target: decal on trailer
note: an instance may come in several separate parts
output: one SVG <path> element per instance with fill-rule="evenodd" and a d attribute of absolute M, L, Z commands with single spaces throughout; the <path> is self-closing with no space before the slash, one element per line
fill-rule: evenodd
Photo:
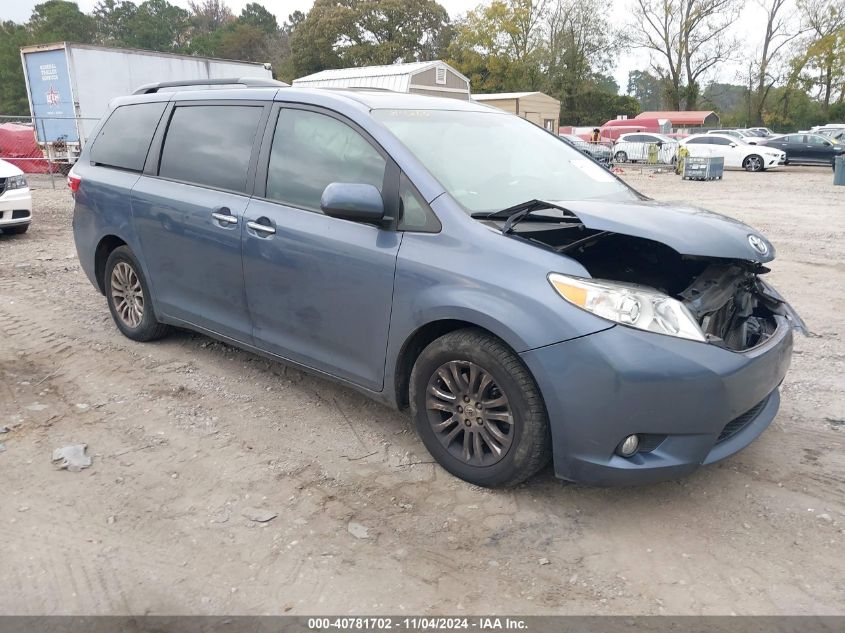
<path fill-rule="evenodd" d="M 33 114 L 36 118 L 35 125 L 38 142 L 78 142 L 78 136 L 66 54 L 64 49 L 24 53 L 25 66 L 29 87 L 29 97 Z"/>

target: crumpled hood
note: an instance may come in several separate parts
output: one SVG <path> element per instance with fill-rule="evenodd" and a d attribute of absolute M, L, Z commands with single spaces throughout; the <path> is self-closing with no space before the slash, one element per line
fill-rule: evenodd
<path fill-rule="evenodd" d="M 757 231 L 737 220 L 706 210 L 689 206 L 647 200 L 618 202 L 600 201 L 542 201 L 553 206 L 570 212 L 577 216 L 586 228 L 643 238 L 663 243 L 683 255 L 745 260 L 760 263 L 769 262 L 775 258 L 775 250 L 772 244 Z"/>

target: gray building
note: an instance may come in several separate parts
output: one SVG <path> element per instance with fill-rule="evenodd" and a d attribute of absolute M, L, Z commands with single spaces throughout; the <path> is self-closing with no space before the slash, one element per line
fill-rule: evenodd
<path fill-rule="evenodd" d="M 293 86 L 298 87 L 367 88 L 385 89 L 400 92 L 470 100 L 470 84 L 469 79 L 443 61 L 435 61 L 327 70 L 293 80 Z"/>

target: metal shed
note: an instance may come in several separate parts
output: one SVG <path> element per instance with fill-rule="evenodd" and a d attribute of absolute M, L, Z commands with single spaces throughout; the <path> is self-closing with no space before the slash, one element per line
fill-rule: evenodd
<path fill-rule="evenodd" d="M 635 117 L 635 120 L 647 118 L 668 120 L 676 130 L 685 129 L 689 129 L 710 128 L 719 126 L 720 122 L 720 118 L 718 114 L 713 111 L 649 111 L 642 112 Z"/>
<path fill-rule="evenodd" d="M 443 61 L 430 61 L 388 65 L 326 70 L 293 80 L 293 86 L 298 87 L 371 88 L 385 89 L 400 92 L 470 100 L 470 82 L 465 76 Z"/>
<path fill-rule="evenodd" d="M 559 133 L 560 101 L 544 93 L 536 92 L 525 92 L 478 94 L 472 96 L 472 100 L 488 105 L 493 106 L 526 119 L 556 134 Z"/>

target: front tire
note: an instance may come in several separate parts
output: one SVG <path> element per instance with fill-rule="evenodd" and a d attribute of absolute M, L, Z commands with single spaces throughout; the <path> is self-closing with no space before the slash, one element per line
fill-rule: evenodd
<path fill-rule="evenodd" d="M 409 401 L 418 433 L 429 452 L 446 471 L 470 483 L 487 487 L 513 486 L 532 476 L 548 462 L 551 452 L 549 424 L 542 398 L 532 376 L 517 355 L 500 340 L 477 329 L 468 328 L 446 334 L 426 347 L 417 359 L 411 374 Z"/>
<path fill-rule="evenodd" d="M 764 161 L 760 156 L 752 154 L 746 157 L 743 162 L 743 167 L 746 171 L 753 172 L 758 172 L 764 170 Z"/>
<path fill-rule="evenodd" d="M 615 162 L 619 163 L 623 163 L 627 162 L 628 158 L 627 153 L 623 151 L 619 151 L 615 153 L 614 158 Z"/>
<path fill-rule="evenodd" d="M 148 286 L 143 274 L 142 268 L 129 247 L 121 246 L 112 251 L 107 260 L 104 275 L 104 284 L 108 305 L 113 319 L 119 330 L 130 339 L 141 342 L 146 342 L 161 338 L 169 332 L 169 327 L 158 322 L 153 309 Z"/>

